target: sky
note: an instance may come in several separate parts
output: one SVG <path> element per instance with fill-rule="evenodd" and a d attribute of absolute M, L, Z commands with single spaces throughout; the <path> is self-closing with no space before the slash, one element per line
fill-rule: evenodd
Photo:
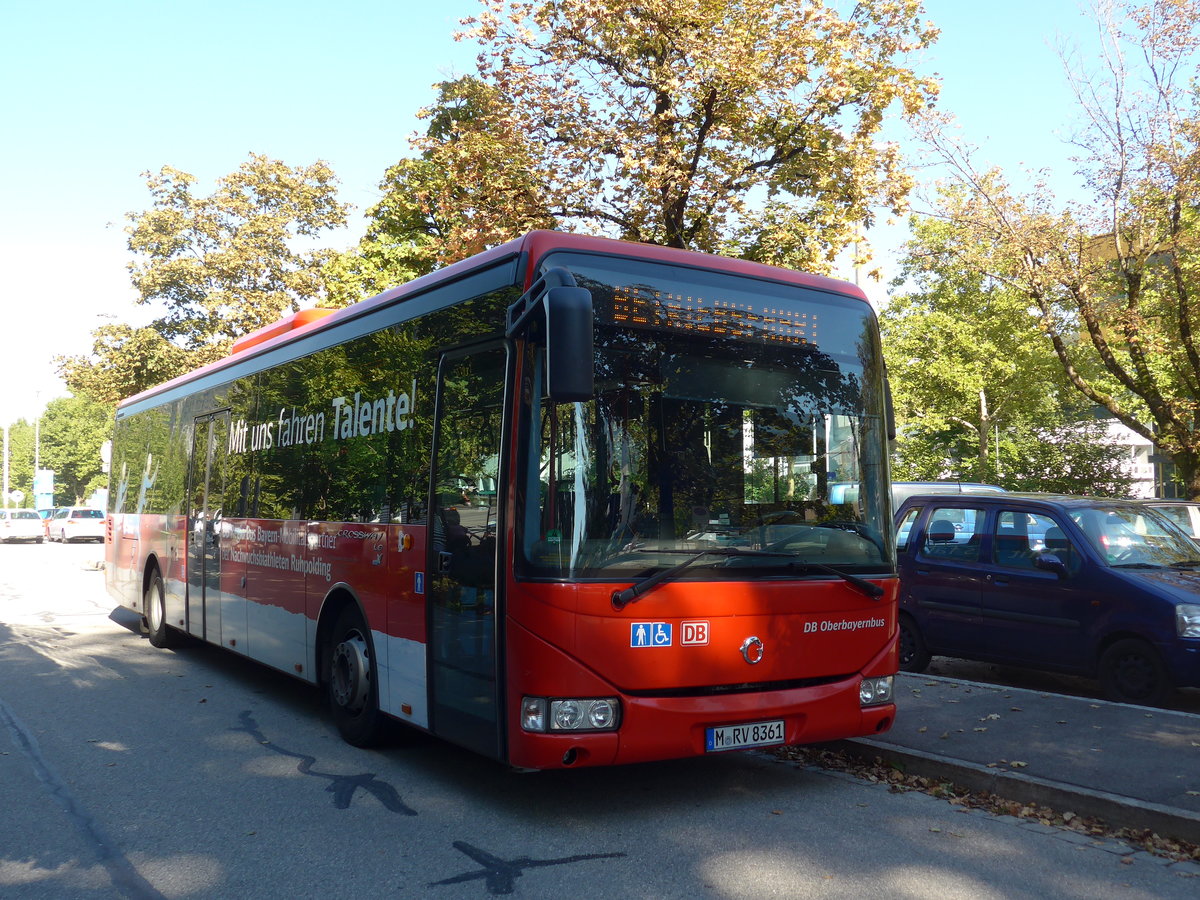
<path fill-rule="evenodd" d="M 385 169 L 409 152 L 408 139 L 420 127 L 414 113 L 433 100 L 433 83 L 473 71 L 476 46 L 453 39 L 459 20 L 481 9 L 479 0 L 343 0 L 336 4 L 306 0 L 107 0 L 64 0 L 51 4 L 0 0 L 3 29 L 0 41 L 0 227 L 0 304 L 6 325 L 0 335 L 0 424 L 36 416 L 49 400 L 67 393 L 55 373 L 54 356 L 87 353 L 92 329 L 112 320 L 143 324 L 150 313 L 137 305 L 127 270 L 126 215 L 151 205 L 142 174 L 168 165 L 197 176 L 196 194 L 209 194 L 214 182 L 257 152 L 298 167 L 323 158 L 341 179 L 340 198 L 363 212 L 375 202 Z M 1027 167 L 1050 169 L 1056 189 L 1068 194 L 1075 184 L 1068 145 L 1073 105 L 1057 49 L 1063 41 L 1087 43 L 1094 31 L 1077 0 L 1008 0 L 1001 4 L 925 0 L 926 16 L 943 30 L 935 46 L 911 62 L 921 73 L 939 73 L 943 86 L 939 107 L 956 115 L 964 138 L 1007 171 Z M 906 231 L 900 222 L 871 234 L 886 275 Z M 350 247 L 362 233 L 361 218 L 334 246 Z M 887 286 L 862 282 L 873 301 L 884 302 Z"/>

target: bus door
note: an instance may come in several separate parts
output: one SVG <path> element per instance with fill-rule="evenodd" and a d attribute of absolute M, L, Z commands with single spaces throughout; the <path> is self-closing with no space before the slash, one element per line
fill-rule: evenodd
<path fill-rule="evenodd" d="M 226 456 L 230 414 L 225 410 L 195 418 L 189 469 L 187 508 L 187 585 L 186 632 L 203 639 L 220 639 L 220 577 L 221 573 L 220 532 L 223 511 L 222 504 L 225 493 Z"/>
<path fill-rule="evenodd" d="M 431 532 L 426 587 L 431 728 L 438 735 L 495 758 L 503 757 L 502 685 L 497 600 L 498 504 L 508 376 L 508 349 L 502 344 L 444 355 L 439 370 L 432 479 Z"/>

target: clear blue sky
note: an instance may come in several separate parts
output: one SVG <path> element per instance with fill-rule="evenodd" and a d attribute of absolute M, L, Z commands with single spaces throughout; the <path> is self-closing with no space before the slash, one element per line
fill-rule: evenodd
<path fill-rule="evenodd" d="M 0 423 L 29 416 L 64 389 L 52 374 L 51 357 L 87 351 L 90 330 L 108 319 L 142 321 L 125 268 L 124 215 L 149 205 L 141 172 L 170 165 L 198 176 L 203 192 L 256 151 L 295 165 L 326 159 L 341 179 L 341 197 L 362 211 L 374 202 L 384 169 L 408 152 L 407 139 L 418 127 L 413 113 L 432 99 L 432 83 L 473 69 L 475 46 L 452 38 L 458 20 L 480 8 L 477 0 L 344 0 L 337 4 L 304 0 L 210 0 L 199 4 L 168 0 L 64 0 L 49 4 L 0 0 L 4 28 L 0 53 L 0 129 L 0 260 L 5 321 L 0 358 Z M 943 76 L 942 108 L 960 117 L 964 135 L 1003 167 L 1046 166 L 1073 184 L 1061 135 L 1067 133 L 1072 104 L 1055 50 L 1057 35 L 1085 41 L 1092 31 L 1075 0 L 1010 0 L 1002 4 L 926 0 L 927 16 L 943 29 L 942 38 L 916 65 Z M 891 227 L 878 235 L 883 262 L 902 231 Z"/>

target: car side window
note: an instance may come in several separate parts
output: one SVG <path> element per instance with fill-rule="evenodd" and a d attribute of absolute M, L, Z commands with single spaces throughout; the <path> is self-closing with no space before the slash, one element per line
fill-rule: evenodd
<path fill-rule="evenodd" d="M 995 564 L 1011 568 L 1031 570 L 1035 568 L 1035 561 L 1040 554 L 1047 551 L 1055 553 L 1070 571 L 1075 567 L 1077 559 L 1069 540 L 1053 518 L 1042 514 L 1021 511 L 1005 510 L 997 516 L 992 543 L 992 560 Z"/>
<path fill-rule="evenodd" d="M 1153 507 L 1161 514 L 1186 530 L 1190 528 L 1190 524 L 1186 508 L 1167 506 Z"/>
<path fill-rule="evenodd" d="M 1073 545 L 1057 522 L 1047 517 L 1033 516 L 1037 520 L 1042 520 L 1038 525 L 1038 530 L 1041 535 L 1041 546 L 1037 548 L 1039 553 L 1053 554 L 1064 564 L 1069 572 L 1074 573 L 1079 570 L 1081 559 L 1079 552 Z"/>
<path fill-rule="evenodd" d="M 1031 516 L 1027 513 L 1018 511 L 1004 510 L 997 516 L 991 544 L 992 548 L 992 562 L 998 565 L 1014 568 L 1030 569 L 1034 568 L 1034 542 L 1036 538 L 1031 539 L 1029 527 Z"/>
<path fill-rule="evenodd" d="M 908 542 L 912 529 L 921 511 L 920 507 L 914 507 L 907 512 L 897 526 L 896 539 L 896 547 L 898 553 L 907 551 Z"/>
<path fill-rule="evenodd" d="M 976 527 L 977 518 L 983 518 L 977 510 L 957 507 L 936 507 L 930 511 L 921 550 L 922 555 L 930 558 L 969 562 L 977 562 L 979 558 L 979 543 Z"/>

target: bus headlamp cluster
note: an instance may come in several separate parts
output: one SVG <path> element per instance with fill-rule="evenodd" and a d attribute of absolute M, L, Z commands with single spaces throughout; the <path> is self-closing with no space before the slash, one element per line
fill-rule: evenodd
<path fill-rule="evenodd" d="M 581 698 L 551 699 L 527 696 L 522 699 L 521 716 L 521 725 L 524 731 L 546 732 L 612 731 L 619 727 L 620 707 L 617 698 Z"/>
<path fill-rule="evenodd" d="M 893 675 L 875 678 L 864 678 L 860 684 L 860 706 L 867 707 L 890 703 L 893 699 Z"/>

